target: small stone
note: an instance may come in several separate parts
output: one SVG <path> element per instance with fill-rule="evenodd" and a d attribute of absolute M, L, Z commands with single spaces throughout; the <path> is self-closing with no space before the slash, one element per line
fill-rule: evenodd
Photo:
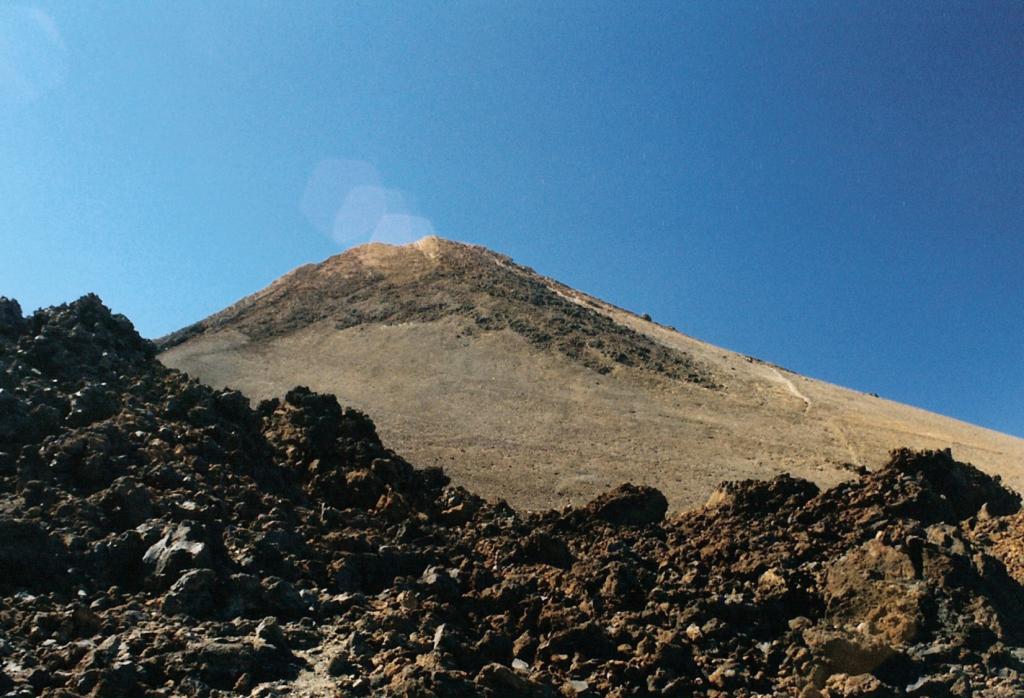
<path fill-rule="evenodd" d="M 255 637 L 259 640 L 267 643 L 281 649 L 287 649 L 287 640 L 283 630 L 275 617 L 267 617 L 262 620 L 255 631 Z"/>
<path fill-rule="evenodd" d="M 432 644 L 434 651 L 437 651 L 441 649 L 443 645 L 445 637 L 445 624 L 441 624 L 437 626 L 434 634 Z"/>
<path fill-rule="evenodd" d="M 417 609 L 419 605 L 419 603 L 414 593 L 407 590 L 400 593 L 397 598 L 398 603 L 403 609 L 411 611 Z"/>
<path fill-rule="evenodd" d="M 503 665 L 496 663 L 492 663 L 484 666 L 478 673 L 475 680 L 477 684 L 487 687 L 501 695 L 514 696 L 530 696 L 535 685 L 525 677 Z"/>
<path fill-rule="evenodd" d="M 793 631 L 800 631 L 812 626 L 812 621 L 806 617 L 802 616 L 798 616 L 790 619 L 788 622 L 788 627 Z"/>
<path fill-rule="evenodd" d="M 328 661 L 327 671 L 330 676 L 335 677 L 354 674 L 358 672 L 358 668 L 351 662 L 345 653 L 337 653 Z"/>
<path fill-rule="evenodd" d="M 456 578 L 446 568 L 435 566 L 431 566 L 424 571 L 420 578 L 420 582 L 428 593 L 444 599 L 453 599 L 459 596 L 461 592 L 460 586 Z"/>

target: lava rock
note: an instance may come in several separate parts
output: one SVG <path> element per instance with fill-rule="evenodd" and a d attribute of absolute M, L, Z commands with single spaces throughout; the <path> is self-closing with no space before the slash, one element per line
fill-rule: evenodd
<path fill-rule="evenodd" d="M 88 385 L 71 395 L 70 403 L 70 411 L 67 416 L 67 422 L 72 426 L 84 426 L 107 418 L 116 413 L 119 408 L 119 402 L 115 393 L 104 383 Z"/>
<path fill-rule="evenodd" d="M 165 613 L 174 614 L 183 614 L 198 618 L 203 618 L 212 614 L 217 607 L 215 595 L 218 580 L 215 572 L 210 569 L 193 569 L 184 573 L 171 587 L 164 597 L 162 603 L 162 609 Z"/>
<path fill-rule="evenodd" d="M 589 514 L 614 525 L 640 526 L 661 523 L 667 511 L 668 505 L 667 500 L 661 492 L 654 488 L 629 484 L 625 484 L 599 497 L 585 507 Z"/>
<path fill-rule="evenodd" d="M 7 518 L 0 515 L 0 571 L 0 591 L 10 592 L 23 587 L 30 589 L 47 588 L 69 566 L 70 560 L 66 550 L 59 540 L 50 535 L 40 523 L 30 520 Z"/>
<path fill-rule="evenodd" d="M 521 545 L 519 557 L 523 562 L 549 565 L 563 569 L 567 569 L 572 566 L 574 559 L 570 549 L 563 539 L 542 531 L 533 531 Z"/>
<path fill-rule="evenodd" d="M 20 304 L 16 300 L 0 296 L 0 335 L 9 338 L 17 337 L 22 331 L 25 324 Z"/>
<path fill-rule="evenodd" d="M 213 557 L 208 532 L 201 527 L 193 524 L 179 524 L 170 530 L 147 550 L 143 557 L 143 562 L 152 575 L 162 579 L 173 578 L 186 569 L 206 567 L 212 567 Z"/>
<path fill-rule="evenodd" d="M 416 469 L 383 447 L 369 417 L 303 387 L 252 408 L 240 393 L 206 387 L 157 363 L 152 346 L 93 297 L 21 318 L 19 309 L 0 300 L 0 611 L 0 692 L 22 695 L 285 695 L 324 688 L 346 695 L 674 695 L 933 696 L 1018 695 L 1024 678 L 1024 519 L 1016 493 L 947 452 L 895 451 L 889 463 L 827 490 L 788 476 L 723 484 L 706 506 L 665 519 L 666 501 L 655 489 L 625 485 L 582 507 L 555 512 L 520 512 L 452 486 L 438 468 Z M 642 365 L 642 356 L 621 351 L 624 361 Z M 297 684 L 305 650 L 313 660 Z"/>

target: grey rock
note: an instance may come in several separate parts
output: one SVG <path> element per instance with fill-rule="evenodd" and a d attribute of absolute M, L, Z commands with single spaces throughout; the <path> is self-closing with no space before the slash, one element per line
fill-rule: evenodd
<path fill-rule="evenodd" d="M 167 613 L 174 614 L 183 614 L 198 618 L 205 617 L 211 614 L 216 607 L 214 594 L 217 581 L 216 573 L 210 569 L 195 569 L 185 573 L 175 582 L 165 596 L 162 603 L 162 610 Z"/>
<path fill-rule="evenodd" d="M 143 556 L 143 562 L 152 574 L 164 578 L 176 576 L 183 570 L 192 568 L 209 567 L 212 562 L 210 547 L 204 539 L 203 533 L 197 527 L 186 524 L 179 524 L 150 547 Z"/>

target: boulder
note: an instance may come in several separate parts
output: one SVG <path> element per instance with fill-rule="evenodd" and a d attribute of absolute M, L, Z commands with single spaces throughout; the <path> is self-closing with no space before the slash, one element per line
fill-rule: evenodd
<path fill-rule="evenodd" d="M 535 564 L 545 564 L 564 569 L 571 567 L 574 559 L 569 547 L 563 539 L 552 534 L 542 531 L 533 531 L 519 546 L 519 557 L 523 562 Z"/>
<path fill-rule="evenodd" d="M 164 613 L 189 615 L 195 618 L 204 618 L 212 615 L 217 608 L 216 598 L 217 582 L 217 574 L 212 569 L 193 569 L 184 573 L 171 587 L 164 597 L 161 606 Z"/>
<path fill-rule="evenodd" d="M 0 296 L 0 336 L 11 338 L 15 338 L 23 331 L 25 324 L 20 304 L 16 300 Z"/>
<path fill-rule="evenodd" d="M 506 666 L 498 663 L 489 663 L 482 667 L 476 676 L 475 681 L 480 687 L 488 689 L 496 696 L 521 696 L 525 698 L 537 698 L 554 696 L 555 692 L 552 688 L 539 685 L 521 674 Z"/>
<path fill-rule="evenodd" d="M 213 557 L 208 539 L 208 531 L 199 525 L 183 523 L 175 526 L 145 552 L 143 562 L 150 573 L 160 579 L 174 579 L 184 570 L 194 568 L 212 567 Z"/>
<path fill-rule="evenodd" d="M 804 640 L 813 653 L 828 669 L 828 673 L 862 674 L 875 672 L 900 651 L 882 637 L 852 632 L 819 629 L 815 628 L 803 632 Z"/>
<path fill-rule="evenodd" d="M 8 592 L 23 588 L 35 590 L 59 589 L 67 580 L 64 574 L 71 561 L 64 545 L 56 538 L 50 535 L 42 525 L 36 521 L 10 518 L 0 516 L 0 571 L 0 592 Z"/>
<path fill-rule="evenodd" d="M 898 549 L 875 539 L 851 551 L 830 566 L 825 579 L 824 597 L 828 605 L 828 619 L 836 626 L 864 627 L 866 633 L 879 635 L 882 642 L 895 646 L 902 646 L 912 643 L 921 631 L 925 621 L 925 608 L 930 602 L 929 581 L 922 578 L 920 556 L 915 559 L 905 545 Z"/>
<path fill-rule="evenodd" d="M 292 677 L 298 672 L 299 665 L 290 653 L 284 653 L 272 645 L 237 641 L 225 639 L 215 639 L 209 641 L 193 644 L 182 655 L 181 668 L 197 670 L 203 681 L 215 688 L 226 690 L 233 689 L 243 675 L 249 674 L 256 683 Z"/>
<path fill-rule="evenodd" d="M 308 604 L 304 602 L 301 595 L 291 583 L 283 579 L 272 577 L 262 580 L 263 598 L 267 611 L 276 615 L 288 617 L 304 615 L 308 610 Z"/>
<path fill-rule="evenodd" d="M 850 675 L 841 673 L 832 675 L 826 682 L 826 695 L 830 698 L 895 698 L 898 694 L 871 674 Z"/>
<path fill-rule="evenodd" d="M 419 582 L 424 594 L 451 601 L 461 595 L 461 586 L 456 575 L 451 570 L 437 566 L 431 566 L 426 568 L 420 577 Z"/>
<path fill-rule="evenodd" d="M 554 632 L 537 647 L 536 655 L 540 657 L 549 658 L 555 655 L 566 655 L 570 657 L 576 652 L 588 658 L 607 659 L 614 655 L 615 647 L 604 628 L 594 622 L 587 622 L 578 626 Z"/>
<path fill-rule="evenodd" d="M 615 525 L 641 526 L 662 523 L 668 507 L 667 499 L 659 490 L 645 486 L 638 486 L 626 483 L 602 495 L 587 505 L 586 511 L 597 518 Z"/>
<path fill-rule="evenodd" d="M 66 418 L 68 424 L 72 426 L 84 426 L 107 418 L 115 414 L 119 408 L 119 401 L 115 392 L 105 383 L 88 384 L 87 386 L 72 394 L 70 401 L 70 410 Z"/>

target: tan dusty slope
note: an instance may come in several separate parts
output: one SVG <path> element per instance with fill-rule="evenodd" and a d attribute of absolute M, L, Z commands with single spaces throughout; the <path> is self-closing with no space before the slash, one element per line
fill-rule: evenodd
<path fill-rule="evenodd" d="M 1024 489 L 1024 440 L 805 377 L 699 341 L 575 291 L 483 248 L 431 238 L 406 246 L 369 245 L 295 271 L 230 308 L 163 340 L 162 361 L 213 385 L 237 387 L 254 400 L 280 395 L 298 383 L 330 393 L 372 415 L 387 444 L 420 465 L 442 465 L 456 483 L 520 507 L 541 508 L 582 501 L 626 480 L 660 487 L 677 510 L 703 501 L 722 479 L 766 478 L 784 470 L 827 486 L 849 477 L 854 466 L 878 467 L 892 447 L 951 447 L 957 457 L 1003 477 L 1018 490 Z"/>

